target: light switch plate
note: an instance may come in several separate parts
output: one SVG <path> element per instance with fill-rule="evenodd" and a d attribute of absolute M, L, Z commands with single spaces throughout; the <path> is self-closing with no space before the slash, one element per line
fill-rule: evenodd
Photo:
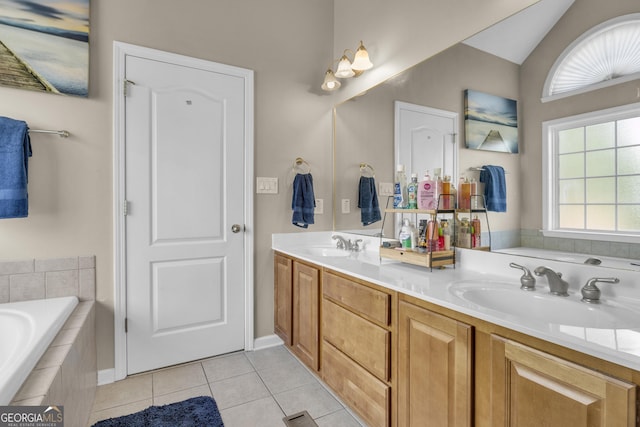
<path fill-rule="evenodd" d="M 322 199 L 315 199 L 315 206 L 316 204 L 314 211 L 315 214 L 323 214 L 324 212 L 324 200 Z"/>
<path fill-rule="evenodd" d="M 350 213 L 350 199 L 342 199 L 342 203 L 341 204 L 342 208 L 342 212 L 343 214 L 347 214 Z"/>
<path fill-rule="evenodd" d="M 278 194 L 278 177 L 256 177 L 256 194 Z"/>

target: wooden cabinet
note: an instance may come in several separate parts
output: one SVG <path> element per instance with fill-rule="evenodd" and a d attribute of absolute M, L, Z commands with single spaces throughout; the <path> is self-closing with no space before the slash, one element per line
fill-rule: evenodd
<path fill-rule="evenodd" d="M 305 364 L 314 370 L 319 370 L 319 309 L 320 287 L 320 269 L 294 260 L 293 267 L 293 329 L 292 350 Z"/>
<path fill-rule="evenodd" d="M 292 295 L 293 287 L 292 282 L 293 278 L 292 273 L 292 259 L 276 253 L 274 256 L 274 331 L 284 342 L 288 346 L 292 345 L 293 300 Z"/>
<path fill-rule="evenodd" d="M 384 427 L 392 425 L 392 395 L 394 376 L 393 370 L 392 341 L 393 335 L 392 306 L 395 302 L 395 293 L 326 271 L 323 273 L 322 326 L 322 360 L 321 373 L 323 379 L 338 395 L 352 409 L 371 427 Z"/>
<path fill-rule="evenodd" d="M 313 370 L 319 370 L 319 310 L 320 288 L 320 269 L 311 265 L 299 262 L 276 252 L 274 256 L 274 331 L 298 357 Z"/>
<path fill-rule="evenodd" d="M 577 427 L 630 427 L 636 425 L 636 386 L 586 368 L 510 340 L 493 335 L 490 341 L 491 367 L 490 383 L 487 388 L 491 409 L 491 418 L 487 425 L 529 427 L 548 426 Z"/>
<path fill-rule="evenodd" d="M 469 426 L 473 424 L 472 404 L 473 364 L 472 327 L 466 324 L 404 301 L 400 301 L 398 313 L 398 370 L 397 393 L 398 405 L 397 414 L 399 427 L 410 426 Z"/>

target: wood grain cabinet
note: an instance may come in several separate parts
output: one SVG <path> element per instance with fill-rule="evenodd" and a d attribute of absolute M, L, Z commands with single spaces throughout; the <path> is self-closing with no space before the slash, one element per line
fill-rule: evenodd
<path fill-rule="evenodd" d="M 490 340 L 491 366 L 490 384 L 487 384 L 487 390 L 490 394 L 491 418 L 487 425 L 496 427 L 501 426 L 536 427 L 544 426 L 579 427 L 630 427 L 636 425 L 636 386 L 537 350 L 514 341 L 492 335 Z"/>
<path fill-rule="evenodd" d="M 320 269 L 313 266 L 294 261 L 293 266 L 293 329 L 292 350 L 307 366 L 316 371 L 319 369 L 319 327 Z"/>
<path fill-rule="evenodd" d="M 397 413 L 399 427 L 437 426 L 448 427 L 472 426 L 473 342 L 473 331 L 471 326 L 407 302 L 400 300 L 398 314 L 398 370 L 397 393 L 398 404 Z"/>
<path fill-rule="evenodd" d="M 319 368 L 319 308 L 321 272 L 320 268 L 295 260 L 276 252 L 274 256 L 274 326 L 275 332 L 301 361 L 316 372 Z"/>
<path fill-rule="evenodd" d="M 383 427 L 390 426 L 392 422 L 392 386 L 393 382 L 392 357 L 392 306 L 395 301 L 395 294 L 374 285 L 350 279 L 325 270 L 323 274 L 322 325 L 322 352 L 321 377 L 338 395 L 353 410 L 371 427 Z"/>
<path fill-rule="evenodd" d="M 284 342 L 288 346 L 292 346 L 293 297 L 292 299 L 293 286 L 292 283 L 293 278 L 292 271 L 292 259 L 277 253 L 274 256 L 274 328 L 275 332 Z"/>

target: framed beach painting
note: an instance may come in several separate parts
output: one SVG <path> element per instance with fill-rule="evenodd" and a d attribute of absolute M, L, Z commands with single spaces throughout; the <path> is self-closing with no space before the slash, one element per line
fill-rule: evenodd
<path fill-rule="evenodd" d="M 87 97 L 88 93 L 89 53 L 89 0 L 0 0 L 0 85 L 16 88 Z"/>
<path fill-rule="evenodd" d="M 510 99 L 471 90 L 465 90 L 464 94 L 465 102 L 465 140 L 466 148 L 472 149 L 512 153 L 518 153 L 518 132 L 517 101 Z"/>

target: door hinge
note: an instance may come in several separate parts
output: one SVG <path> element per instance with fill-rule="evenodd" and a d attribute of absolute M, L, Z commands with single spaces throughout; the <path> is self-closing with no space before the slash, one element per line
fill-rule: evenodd
<path fill-rule="evenodd" d="M 129 212 L 129 202 L 126 200 L 124 200 L 123 203 L 123 216 L 127 216 Z"/>
<path fill-rule="evenodd" d="M 129 85 L 135 85 L 135 82 L 125 79 L 123 81 L 123 96 L 126 97 L 127 97 L 129 93 L 128 90 Z"/>
<path fill-rule="evenodd" d="M 128 333 L 128 318 L 125 317 L 124 322 L 124 329 L 125 333 Z"/>

